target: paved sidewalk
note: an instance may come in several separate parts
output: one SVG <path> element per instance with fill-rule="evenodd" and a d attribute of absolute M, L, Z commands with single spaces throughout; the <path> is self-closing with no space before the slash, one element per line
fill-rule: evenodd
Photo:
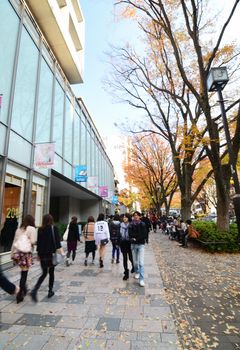
<path fill-rule="evenodd" d="M 187 249 L 180 248 L 178 242 L 169 240 L 168 236 L 159 233 L 151 235 L 151 241 L 155 257 L 160 270 L 168 300 L 174 312 L 175 322 L 179 337 L 180 344 L 182 349 L 197 350 L 213 349 L 222 350 L 233 350 L 240 349 L 240 274 L 239 270 L 240 262 L 240 254 L 230 254 L 226 253 L 216 254 L 212 254 L 190 245 Z"/>
<path fill-rule="evenodd" d="M 122 281 L 122 275 L 123 269 L 121 260 L 120 264 L 111 264 L 111 244 L 108 245 L 103 269 L 99 269 L 98 264 L 84 267 L 84 244 L 80 244 L 75 263 L 68 267 L 57 265 L 55 277 L 55 295 L 51 299 L 47 299 L 47 281 L 45 280 L 38 293 L 39 302 L 34 305 L 28 294 L 23 303 L 16 304 L 14 298 L 0 291 L 1 330 L 0 337 L 0 349 L 48 350 L 57 349 L 82 349 L 99 350 L 103 349 L 126 350 L 178 350 L 177 337 L 170 306 L 167 301 L 160 274 L 153 251 L 152 242 L 145 249 L 145 287 L 140 287 L 132 274 L 129 281 Z M 39 262 L 36 262 L 30 271 L 28 281 L 29 289 L 34 285 L 40 272 Z M 13 281 L 18 281 L 20 271 L 15 267 L 5 273 Z"/>

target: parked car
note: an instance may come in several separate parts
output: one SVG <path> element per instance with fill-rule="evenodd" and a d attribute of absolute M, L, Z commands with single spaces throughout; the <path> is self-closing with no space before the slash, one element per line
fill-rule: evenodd
<path fill-rule="evenodd" d="M 216 222 L 217 220 L 217 215 L 215 214 L 210 214 L 202 218 L 203 221 L 211 221 Z"/>

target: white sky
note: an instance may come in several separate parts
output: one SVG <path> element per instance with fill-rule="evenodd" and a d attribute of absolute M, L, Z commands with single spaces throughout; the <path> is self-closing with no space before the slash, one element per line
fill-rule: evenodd
<path fill-rule="evenodd" d="M 114 0 L 80 0 L 80 4 L 82 9 L 85 20 L 85 66 L 84 83 L 73 88 L 77 96 L 82 97 L 98 130 L 103 138 L 108 136 L 113 144 L 110 148 L 114 148 L 114 144 L 119 142 L 118 136 L 114 139 L 113 135 L 121 135 L 121 131 L 113 125 L 119 123 L 127 118 L 133 119 L 137 118 L 141 120 L 142 118 L 138 111 L 126 104 L 121 104 L 114 102 L 111 96 L 104 90 L 102 81 L 106 73 L 110 71 L 110 66 L 106 62 L 107 59 L 104 52 L 109 51 L 109 45 L 110 43 L 116 46 L 124 46 L 126 42 L 133 43 L 137 42 L 138 34 L 136 27 L 130 20 L 117 21 L 114 15 L 113 6 Z M 240 32 L 239 28 L 240 12 L 240 4 L 231 25 L 231 29 L 226 36 L 226 40 L 231 40 L 238 39 Z M 235 0 L 212 0 L 210 5 L 221 9 L 224 5 L 226 9 L 223 14 L 228 13 Z"/>

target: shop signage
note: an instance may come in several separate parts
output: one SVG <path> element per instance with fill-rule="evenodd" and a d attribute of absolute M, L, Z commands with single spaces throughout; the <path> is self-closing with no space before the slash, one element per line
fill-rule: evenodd
<path fill-rule="evenodd" d="M 108 197 L 108 186 L 99 186 L 99 195 L 104 198 Z"/>
<path fill-rule="evenodd" d="M 112 204 L 118 204 L 118 196 L 114 195 L 113 197 L 112 195 Z"/>
<path fill-rule="evenodd" d="M 55 147 L 55 143 L 37 143 L 39 144 L 35 144 L 35 145 L 34 166 L 37 168 L 52 168 L 52 167 L 54 164 Z"/>
<path fill-rule="evenodd" d="M 87 188 L 91 191 L 95 193 L 97 193 L 98 187 L 98 177 L 96 176 L 90 176 L 92 177 L 88 177 L 87 182 Z"/>
<path fill-rule="evenodd" d="M 87 166 L 85 165 L 77 165 L 79 166 L 75 166 L 75 182 L 86 182 L 87 180 Z"/>

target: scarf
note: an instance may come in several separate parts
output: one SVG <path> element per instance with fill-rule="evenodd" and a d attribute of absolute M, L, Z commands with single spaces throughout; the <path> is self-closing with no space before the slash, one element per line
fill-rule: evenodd
<path fill-rule="evenodd" d="M 120 227 L 120 231 L 121 239 L 124 240 L 129 240 L 128 229 L 129 223 L 121 223 Z"/>

